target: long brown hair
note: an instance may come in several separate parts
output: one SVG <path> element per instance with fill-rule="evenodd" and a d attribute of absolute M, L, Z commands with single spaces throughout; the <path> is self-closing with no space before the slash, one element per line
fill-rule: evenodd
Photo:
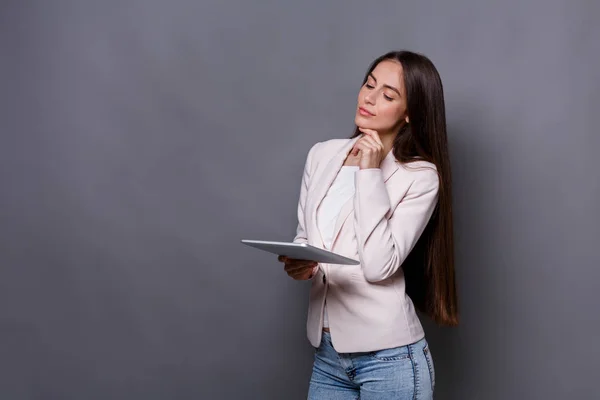
<path fill-rule="evenodd" d="M 398 161 L 404 164 L 419 160 L 429 161 L 436 166 L 440 182 L 437 205 L 432 216 L 418 242 L 402 265 L 406 282 L 406 291 L 417 308 L 441 325 L 454 326 L 458 324 L 458 303 L 455 282 L 454 262 L 451 175 L 447 138 L 444 97 L 441 79 L 433 63 L 423 55 L 407 51 L 393 51 L 378 57 L 370 66 L 363 81 L 364 86 L 369 75 L 382 60 L 393 60 L 399 62 L 402 66 L 407 98 L 407 111 L 409 122 L 402 125 L 393 143 L 393 154 Z M 352 138 L 361 134 L 357 127 Z"/>

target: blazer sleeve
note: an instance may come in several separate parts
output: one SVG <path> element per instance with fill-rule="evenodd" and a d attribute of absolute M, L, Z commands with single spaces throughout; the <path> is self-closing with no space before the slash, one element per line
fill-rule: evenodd
<path fill-rule="evenodd" d="M 298 223 L 295 236 L 293 242 L 300 243 L 308 243 L 305 222 L 305 208 L 309 184 L 312 172 L 314 161 L 314 156 L 315 150 L 320 143 L 315 143 L 309 151 L 306 159 L 301 183 L 299 199 L 297 207 L 297 213 Z"/>
<path fill-rule="evenodd" d="M 397 206 L 392 210 L 389 197 L 380 168 L 358 170 L 356 174 L 356 194 L 354 198 L 354 212 L 356 236 L 358 243 L 358 251 L 364 276 L 367 281 L 374 282 L 385 280 L 394 274 L 400 267 L 416 243 L 429 221 L 437 203 L 439 183 L 437 172 L 430 167 L 419 171 L 405 196 Z"/>

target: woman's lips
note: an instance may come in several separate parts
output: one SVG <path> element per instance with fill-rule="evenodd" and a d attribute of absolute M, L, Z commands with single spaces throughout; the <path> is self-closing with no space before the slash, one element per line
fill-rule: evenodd
<path fill-rule="evenodd" d="M 363 107 L 359 107 L 359 113 L 363 116 L 373 116 L 375 115 L 364 108 Z"/>

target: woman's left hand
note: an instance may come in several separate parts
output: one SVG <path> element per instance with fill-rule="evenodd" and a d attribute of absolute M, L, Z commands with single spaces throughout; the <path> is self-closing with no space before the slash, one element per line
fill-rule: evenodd
<path fill-rule="evenodd" d="M 378 134 L 375 130 L 358 127 L 360 128 L 358 129 L 366 135 L 356 142 L 350 153 L 355 156 L 360 153 L 360 158 L 359 165 L 360 169 L 379 168 L 382 161 L 385 156 L 383 144 Z"/>

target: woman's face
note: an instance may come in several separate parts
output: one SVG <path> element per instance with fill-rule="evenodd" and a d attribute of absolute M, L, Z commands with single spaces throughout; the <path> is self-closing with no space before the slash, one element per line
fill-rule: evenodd
<path fill-rule="evenodd" d="M 402 67 L 400 63 L 392 60 L 384 60 L 378 64 L 369 76 L 359 92 L 355 120 L 355 124 L 359 127 L 376 130 L 379 134 L 396 133 L 404 121 L 408 122 L 408 118 L 406 108 L 407 106 Z"/>

